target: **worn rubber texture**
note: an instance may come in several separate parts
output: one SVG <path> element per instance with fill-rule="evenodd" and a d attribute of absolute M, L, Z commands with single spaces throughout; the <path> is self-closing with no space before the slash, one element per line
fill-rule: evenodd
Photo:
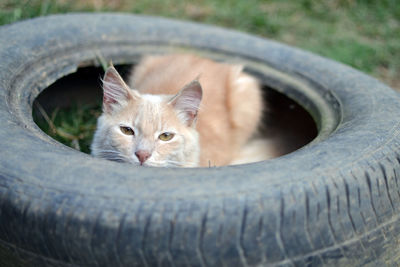
<path fill-rule="evenodd" d="M 323 266 L 393 266 L 400 261 L 400 187 L 400 137 L 400 98 L 398 94 L 378 81 L 348 67 L 306 52 L 271 41 L 220 28 L 159 18 L 116 14 L 73 14 L 40 18 L 0 27 L 0 266 Z M 304 106 L 318 123 L 319 135 L 313 142 L 299 150 L 282 157 L 265 162 L 236 166 L 190 169 L 136 167 L 95 158 L 59 144 L 43 133 L 32 121 L 32 102 L 39 93 L 59 78 L 75 71 L 80 66 L 96 65 L 98 54 L 117 64 L 134 63 L 143 53 L 189 52 L 202 54 L 220 60 L 245 62 L 249 71 L 258 75 L 264 83 L 286 94 Z"/>

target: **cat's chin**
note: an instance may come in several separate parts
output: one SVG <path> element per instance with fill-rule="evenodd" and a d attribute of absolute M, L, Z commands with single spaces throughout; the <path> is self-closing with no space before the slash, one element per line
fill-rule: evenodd
<path fill-rule="evenodd" d="M 138 163 L 134 163 L 137 164 L 138 166 L 153 167 L 172 167 L 184 167 L 184 164 L 182 163 L 176 162 L 170 163 L 172 162 L 158 161 L 152 161 L 148 162 L 144 162 L 142 165 Z"/>
<path fill-rule="evenodd" d="M 168 165 L 167 163 L 159 162 L 146 162 L 144 163 L 143 164 L 143 165 L 138 164 L 140 165 L 138 166 L 153 167 L 177 167 L 173 165 Z"/>
<path fill-rule="evenodd" d="M 140 162 L 132 160 L 133 161 L 126 161 L 124 162 L 129 163 L 135 166 L 142 167 L 172 167 L 172 165 L 169 165 L 165 163 L 161 162 L 145 162 L 142 164 L 140 164 Z"/>
<path fill-rule="evenodd" d="M 132 165 L 140 167 L 196 167 L 194 166 L 186 166 L 185 164 L 177 162 L 168 162 L 162 161 L 158 162 L 152 161 L 147 162 L 147 161 L 142 164 L 141 165 L 139 161 L 123 159 L 109 159 L 108 157 L 108 160 L 114 161 L 116 162 L 132 164 Z"/>

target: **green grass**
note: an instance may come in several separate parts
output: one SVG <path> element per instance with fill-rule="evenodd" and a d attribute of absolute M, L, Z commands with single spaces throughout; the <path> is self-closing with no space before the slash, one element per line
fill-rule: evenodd
<path fill-rule="evenodd" d="M 97 117 L 101 114 L 101 107 L 98 105 L 84 105 L 78 106 L 76 105 L 69 108 L 61 109 L 55 109 L 50 115 L 46 113 L 40 105 L 35 102 L 36 107 L 33 116 L 38 126 L 49 135 L 58 141 L 66 145 L 86 153 L 90 153 L 90 145 L 92 140 L 94 129 L 95 131 Z"/>
<path fill-rule="evenodd" d="M 305 49 L 347 64 L 376 77 L 396 89 L 400 89 L 400 0 L 197 0 L 193 1 L 175 0 L 88 0 L 84 1 L 50 0 L 1 0 L 0 5 L 0 25 L 11 23 L 24 19 L 51 14 L 81 11 L 115 11 L 142 14 L 158 15 L 167 17 L 190 20 L 222 26 L 259 35 Z M 75 136 L 79 136 L 81 129 L 79 123 L 73 122 L 73 118 L 79 121 L 80 107 L 67 112 L 65 116 L 69 118 L 70 124 L 64 123 L 61 109 L 54 118 L 54 125 Z M 80 148 L 88 146 L 81 143 Z"/>
<path fill-rule="evenodd" d="M 163 16 L 191 20 L 228 27 L 252 33 L 270 38 L 302 48 L 345 63 L 369 74 L 373 75 L 400 90 L 400 80 L 399 76 L 400 68 L 400 5 L 399 0 L 238 0 L 197 0 L 193 1 L 173 0 L 138 0 L 134 1 L 124 0 L 57 1 L 53 0 L 3 0 L 0 4 L 0 24 L 5 24 L 28 18 L 51 14 L 81 11 L 115 11 Z"/>

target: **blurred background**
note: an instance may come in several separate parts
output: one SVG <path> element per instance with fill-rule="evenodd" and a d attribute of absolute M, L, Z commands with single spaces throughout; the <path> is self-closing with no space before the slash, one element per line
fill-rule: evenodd
<path fill-rule="evenodd" d="M 276 40 L 291 45 L 296 46 L 344 63 L 376 77 L 394 88 L 400 91 L 400 0 L 195 0 L 191 1 L 177 0 L 82 0 L 78 1 L 58 0 L 0 0 L 0 25 L 11 23 L 25 19 L 57 13 L 76 12 L 123 12 L 161 16 L 194 21 L 217 25 L 251 33 Z"/>
<path fill-rule="evenodd" d="M 400 0 L 194 0 L 190 1 L 178 0 L 82 0 L 78 1 L 58 0 L 0 0 L 0 26 L 26 19 L 60 13 L 75 12 L 122 12 L 160 16 L 193 21 L 221 26 L 261 36 L 301 48 L 344 63 L 379 79 L 393 88 L 400 91 Z M 97 118 L 101 113 L 101 102 L 94 106 L 73 106 L 68 109 L 57 109 L 47 113 L 39 107 L 35 107 L 39 115 L 34 117 L 37 124 L 48 134 L 62 143 L 88 153 Z M 99 76 L 95 76 L 97 83 L 100 89 Z"/>

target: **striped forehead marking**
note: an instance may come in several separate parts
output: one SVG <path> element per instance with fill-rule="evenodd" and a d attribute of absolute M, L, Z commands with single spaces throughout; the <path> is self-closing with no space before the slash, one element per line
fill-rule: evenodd
<path fill-rule="evenodd" d="M 141 95 L 142 100 L 138 110 L 139 111 L 136 118 L 135 117 L 134 125 L 140 129 L 143 135 L 147 136 L 152 135 L 156 132 L 161 131 L 162 127 L 162 105 L 163 99 L 161 96 L 148 94 Z"/>

